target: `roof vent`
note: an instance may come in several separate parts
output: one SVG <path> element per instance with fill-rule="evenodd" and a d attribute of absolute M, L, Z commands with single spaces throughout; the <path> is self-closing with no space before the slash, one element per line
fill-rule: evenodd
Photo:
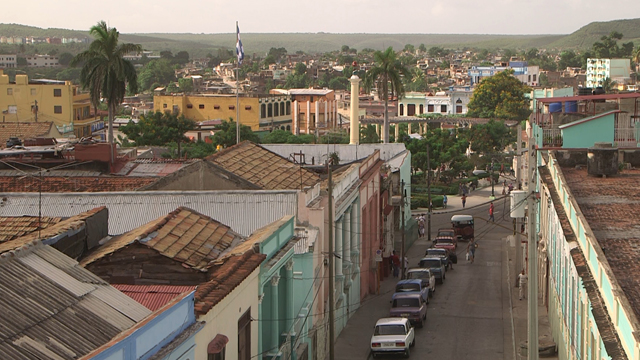
<path fill-rule="evenodd" d="M 588 174 L 594 176 L 602 176 L 604 177 L 618 174 L 618 149 L 612 147 L 611 143 L 595 143 L 594 146 L 588 149 L 587 159 L 588 161 L 587 166 Z"/>

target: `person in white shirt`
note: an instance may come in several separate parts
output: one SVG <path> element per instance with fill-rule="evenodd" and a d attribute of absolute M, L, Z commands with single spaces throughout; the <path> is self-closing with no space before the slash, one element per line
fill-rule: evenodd
<path fill-rule="evenodd" d="M 527 283 L 528 278 L 523 269 L 519 275 L 518 275 L 519 295 L 519 299 L 521 300 L 526 297 L 525 296 L 525 290 Z"/>

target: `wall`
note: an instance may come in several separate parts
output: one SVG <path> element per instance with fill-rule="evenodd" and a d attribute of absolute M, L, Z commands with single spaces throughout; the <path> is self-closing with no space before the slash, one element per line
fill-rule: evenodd
<path fill-rule="evenodd" d="M 22 122 L 31 122 L 35 121 L 35 115 L 32 111 L 32 105 L 38 100 L 38 121 L 52 121 L 56 126 L 69 125 L 73 120 L 73 100 L 75 85 L 68 81 L 63 84 L 29 84 L 27 75 L 16 75 L 16 79 L 15 83 L 9 83 L 8 75 L 3 75 L 0 69 L 0 110 L 8 111 L 12 105 L 17 107 L 17 113 L 12 113 L 2 114 L 4 121 L 11 122 L 21 121 Z M 54 89 L 59 89 L 61 92 L 59 97 L 54 97 Z M 61 113 L 55 113 L 54 106 L 61 106 Z"/>
<path fill-rule="evenodd" d="M 54 238 L 43 242 L 50 244 L 59 251 L 70 257 L 75 259 L 80 257 L 84 252 L 97 246 L 99 241 L 108 236 L 108 209 L 105 208 L 84 220 L 84 226 L 76 230 L 70 230 Z"/>
<path fill-rule="evenodd" d="M 361 167 L 361 178 L 363 182 L 360 187 L 361 221 L 361 278 L 360 298 L 361 300 L 369 294 L 376 293 L 378 286 L 378 270 L 373 268 L 380 265 L 382 263 L 374 263 L 375 255 L 376 251 L 381 248 L 380 239 L 381 230 L 380 201 L 380 169 L 383 161 L 378 161 L 369 165 L 369 168 Z"/>
<path fill-rule="evenodd" d="M 195 335 L 196 351 L 195 360 L 207 360 L 207 346 L 212 339 L 218 334 L 225 335 L 230 339 L 226 346 L 226 356 L 225 360 L 238 360 L 238 320 L 250 309 L 251 319 L 260 319 L 258 309 L 259 308 L 258 297 L 259 277 L 260 267 L 258 267 L 230 293 L 217 304 L 206 314 L 199 317 L 197 321 L 205 321 L 205 326 Z M 258 327 L 259 321 L 251 321 L 251 354 L 252 358 L 258 358 Z"/>
<path fill-rule="evenodd" d="M 610 114 L 594 119 L 585 122 L 561 129 L 563 141 L 562 148 L 587 148 L 591 147 L 597 142 L 607 142 L 613 144 L 614 138 L 614 132 L 615 114 Z"/>
<path fill-rule="evenodd" d="M 236 119 L 236 99 L 235 95 L 154 95 L 154 111 L 174 111 L 174 105 L 178 111 L 186 117 L 196 122 L 215 119 L 221 119 L 227 121 L 231 118 Z M 259 121 L 260 109 L 257 97 L 239 97 L 240 111 L 240 124 L 250 126 L 253 131 L 259 131 Z M 201 110 L 200 106 L 204 106 Z"/>
<path fill-rule="evenodd" d="M 259 187 L 222 169 L 205 160 L 202 160 L 186 166 L 179 170 L 161 178 L 157 181 L 145 187 L 138 189 L 138 191 L 165 190 L 190 191 L 199 190 L 249 190 L 254 189 L 258 191 Z"/>

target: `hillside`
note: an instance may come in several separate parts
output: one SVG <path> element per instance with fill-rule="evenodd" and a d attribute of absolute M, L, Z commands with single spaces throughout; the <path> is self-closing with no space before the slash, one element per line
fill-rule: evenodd
<path fill-rule="evenodd" d="M 605 22 L 593 22 L 583 27 L 571 34 L 563 37 L 551 43 L 551 47 L 564 48 L 572 48 L 583 49 L 590 48 L 594 42 L 599 41 L 602 36 L 608 35 L 613 31 L 617 31 L 623 34 L 624 36 L 621 42 L 625 42 L 632 41 L 636 44 L 640 44 L 640 19 L 624 19 Z"/>

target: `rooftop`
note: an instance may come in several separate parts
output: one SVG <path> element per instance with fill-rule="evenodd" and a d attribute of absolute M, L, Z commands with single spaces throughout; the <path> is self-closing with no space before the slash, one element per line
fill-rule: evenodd
<path fill-rule="evenodd" d="M 46 245 L 39 244 L 24 247 L 19 250 L 0 256 L 0 296 L 3 310 L 0 316 L 0 331 L 2 338 L 0 345 L 0 359 L 77 359 L 109 341 L 118 334 L 130 328 L 152 312 L 137 303 L 88 271 L 78 266 L 76 261 Z"/>
<path fill-rule="evenodd" d="M 150 310 L 155 311 L 161 308 L 175 298 L 184 293 L 194 291 L 197 286 L 154 285 L 139 285 L 117 284 L 112 284 L 112 286 Z"/>
<path fill-rule="evenodd" d="M 63 219 L 59 217 L 43 217 L 39 219 L 37 216 L 18 216 L 16 217 L 0 217 L 0 244 L 28 234 L 38 230 L 38 228 L 43 229 L 59 222 Z"/>
<path fill-rule="evenodd" d="M 54 128 L 52 122 L 25 122 L 21 123 L 8 122 L 0 124 L 0 148 L 5 148 L 7 140 L 12 137 L 16 137 L 22 140 L 27 139 L 46 136 L 49 135 L 51 131 L 55 129 L 54 133 L 60 134 L 55 126 Z"/>
<path fill-rule="evenodd" d="M 320 181 L 319 176 L 313 172 L 300 166 L 273 152 L 261 146 L 248 141 L 243 142 L 220 151 L 208 157 L 207 159 L 240 177 L 257 185 L 266 190 L 300 189 L 306 187 L 312 186 Z"/>
<path fill-rule="evenodd" d="M 210 271 L 211 280 L 201 285 L 196 289 L 195 300 L 195 311 L 197 316 L 204 315 L 229 294 L 256 269 L 260 266 L 266 255 L 247 250 L 244 254 L 227 257 L 222 264 L 216 264 Z"/>
<path fill-rule="evenodd" d="M 64 177 L 58 176 L 43 176 L 41 180 L 38 175 L 23 176 L 0 176 L 0 191 L 5 192 L 44 192 L 51 193 L 74 192 L 98 192 L 131 191 L 146 186 L 157 180 L 157 178 L 151 177 L 143 177 L 93 176 Z"/>
<path fill-rule="evenodd" d="M 210 263 L 221 255 L 225 250 L 242 241 L 243 237 L 232 230 L 227 226 L 211 218 L 186 207 L 181 206 L 168 214 L 144 225 L 119 236 L 111 240 L 91 253 L 81 261 L 81 265 L 85 266 L 116 252 L 133 243 L 137 242 L 157 251 L 164 256 L 182 263 L 188 267 L 203 271 L 207 269 Z"/>

